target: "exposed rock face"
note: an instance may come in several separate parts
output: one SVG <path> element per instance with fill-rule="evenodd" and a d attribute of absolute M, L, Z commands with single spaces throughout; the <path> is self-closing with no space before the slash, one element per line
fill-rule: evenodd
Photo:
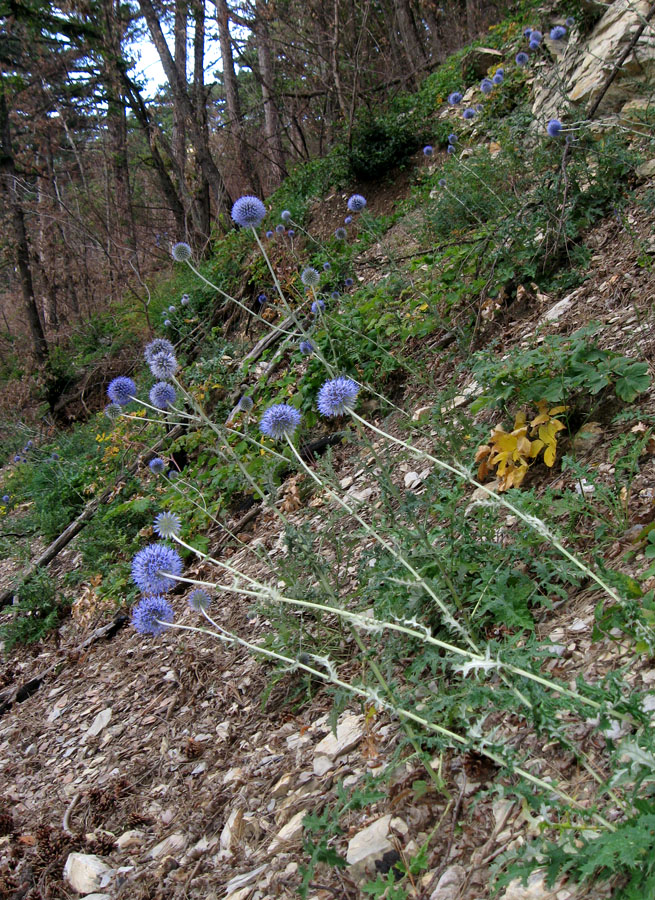
<path fill-rule="evenodd" d="M 489 69 L 493 66 L 501 65 L 504 59 L 504 55 L 499 51 L 491 48 L 477 47 L 472 49 L 462 58 L 462 74 L 465 82 L 469 80 L 470 74 L 474 74 L 476 78 L 481 78 L 487 75 Z"/>
<path fill-rule="evenodd" d="M 598 22 L 585 42 L 575 41 L 575 32 L 571 35 L 564 51 L 553 69 L 549 69 L 547 79 L 535 78 L 533 114 L 541 122 L 564 116 L 568 102 L 588 109 L 596 99 L 609 74 L 633 37 L 650 5 L 647 0 L 615 0 Z M 645 83 L 655 76 L 655 39 L 651 28 L 646 28 L 605 94 L 598 110 L 599 115 L 618 113 L 626 103 L 638 97 Z"/>

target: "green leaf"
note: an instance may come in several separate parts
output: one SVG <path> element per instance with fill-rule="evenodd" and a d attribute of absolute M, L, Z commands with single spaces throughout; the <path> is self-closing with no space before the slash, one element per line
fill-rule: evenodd
<path fill-rule="evenodd" d="M 633 362 L 622 368 L 621 377 L 617 379 L 615 387 L 616 393 L 619 398 L 627 402 L 632 402 L 638 394 L 647 390 L 650 384 L 650 380 L 647 363 L 642 362 Z"/>

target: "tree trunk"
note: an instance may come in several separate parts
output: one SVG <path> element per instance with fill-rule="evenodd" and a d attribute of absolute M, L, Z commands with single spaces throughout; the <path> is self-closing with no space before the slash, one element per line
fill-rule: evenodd
<path fill-rule="evenodd" d="M 282 140 L 282 132 L 279 114 L 274 98 L 274 82 L 273 61 L 268 29 L 266 18 L 267 12 L 265 4 L 260 0 L 257 5 L 256 37 L 264 116 L 264 132 L 266 140 L 267 155 L 270 159 L 272 182 L 276 187 L 286 175 L 285 157 Z"/>
<path fill-rule="evenodd" d="M 188 8 L 186 0 L 175 0 L 174 39 L 175 66 L 181 78 L 187 83 L 187 26 Z M 184 114 L 177 103 L 173 103 L 173 122 L 172 145 L 173 157 L 183 179 L 185 175 L 186 155 L 186 126 Z"/>
<path fill-rule="evenodd" d="M 259 194 L 261 188 L 246 140 L 243 125 L 243 119 L 232 50 L 232 45 L 229 27 L 229 11 L 226 0 L 214 0 L 221 52 L 223 81 L 225 91 L 228 126 L 234 151 L 236 165 L 241 183 L 241 193 L 249 192 Z"/>
<path fill-rule="evenodd" d="M 139 5 L 158 53 L 174 98 L 185 115 L 200 168 L 206 179 L 215 201 L 217 214 L 222 215 L 228 219 L 231 211 L 231 200 L 222 176 L 211 154 L 207 134 L 197 123 L 189 96 L 187 86 L 180 77 L 162 31 L 157 15 L 150 0 L 139 0 Z"/>
<path fill-rule="evenodd" d="M 48 355 L 48 346 L 39 314 L 34 289 L 30 260 L 29 248 L 25 226 L 24 212 L 17 193 L 17 175 L 11 142 L 10 125 L 5 93 L 5 77 L 0 73 L 0 172 L 2 176 L 2 184 L 6 197 L 11 219 L 17 268 L 19 273 L 24 310 L 26 314 L 34 355 L 38 363 L 44 363 Z"/>
<path fill-rule="evenodd" d="M 408 67 L 410 78 L 416 85 L 418 81 L 417 70 L 423 67 L 426 60 L 424 49 L 418 37 L 411 8 L 407 0 L 393 0 L 394 9 L 402 42 L 404 54 Z"/>

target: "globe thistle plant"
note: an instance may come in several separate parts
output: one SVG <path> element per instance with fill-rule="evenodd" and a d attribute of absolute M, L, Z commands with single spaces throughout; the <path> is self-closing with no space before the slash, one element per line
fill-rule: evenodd
<path fill-rule="evenodd" d="M 533 30 L 532 28 L 528 26 L 524 29 L 523 33 L 525 37 L 529 40 Z"/>
<path fill-rule="evenodd" d="M 488 78 L 484 78 L 481 82 L 480 89 L 484 94 L 488 94 L 492 92 L 494 86 L 492 80 Z"/>
<path fill-rule="evenodd" d="M 163 459 L 156 457 L 151 460 L 148 465 L 152 473 L 158 475 L 163 473 L 165 469 L 165 463 Z"/>
<path fill-rule="evenodd" d="M 562 124 L 559 120 L 555 119 L 551 119 L 548 123 L 546 127 L 547 132 L 550 137 L 555 138 L 559 137 L 562 131 Z"/>
<path fill-rule="evenodd" d="M 359 212 L 364 209 L 367 204 L 366 199 L 361 195 L 357 194 L 353 194 L 347 201 L 347 205 L 348 209 L 352 212 Z"/>
<path fill-rule="evenodd" d="M 139 633 L 160 636 L 168 627 L 167 623 L 174 622 L 174 613 L 172 607 L 166 599 L 159 595 L 145 597 L 132 608 L 132 624 Z"/>
<path fill-rule="evenodd" d="M 158 514 L 154 520 L 153 529 L 160 538 L 171 538 L 179 536 L 181 525 L 181 520 L 176 514 L 164 511 Z"/>
<path fill-rule="evenodd" d="M 563 39 L 567 33 L 567 29 L 563 26 L 559 25 L 552 28 L 550 32 L 550 39 L 554 41 L 558 41 Z"/>
<path fill-rule="evenodd" d="M 111 421 L 115 421 L 119 418 L 122 413 L 122 410 L 120 405 L 116 403 L 109 403 L 104 409 L 104 415 Z"/>
<path fill-rule="evenodd" d="M 269 407 L 265 412 L 259 424 L 260 431 L 265 435 L 277 440 L 287 438 L 291 438 L 301 421 L 301 414 L 295 407 L 289 404 L 283 403 Z"/>
<path fill-rule="evenodd" d="M 304 355 L 311 355 L 314 351 L 314 347 L 311 341 L 305 340 L 300 342 L 299 346 L 300 352 Z"/>
<path fill-rule="evenodd" d="M 346 228 L 341 227 L 337 227 L 334 232 L 335 236 L 338 240 L 345 240 L 347 236 Z"/>
<path fill-rule="evenodd" d="M 291 211 L 284 209 L 280 215 L 281 220 L 286 223 L 287 222 L 291 219 Z"/>
<path fill-rule="evenodd" d="M 475 110 L 471 108 L 466 108 L 468 109 L 464 110 L 462 115 L 465 120 L 470 120 L 474 118 L 476 114 Z"/>
<path fill-rule="evenodd" d="M 239 410 L 243 412 L 250 412 L 252 409 L 254 404 L 252 398 L 247 395 L 242 395 L 237 405 Z"/>
<path fill-rule="evenodd" d="M 8 494 L 4 494 L 2 498 L 2 502 L 6 504 L 9 504 L 10 500 L 10 496 Z"/>
<path fill-rule="evenodd" d="M 454 106 L 458 105 L 462 100 L 463 96 L 460 92 L 456 91 L 449 94 L 448 101 L 449 105 Z"/>
<path fill-rule="evenodd" d="M 311 307 L 311 312 L 315 315 L 317 315 L 325 310 L 325 301 L 320 298 L 312 302 Z"/>
<path fill-rule="evenodd" d="M 176 372 L 178 368 L 178 363 L 173 353 L 163 351 L 154 355 L 149 364 L 150 370 L 153 376 L 161 380 L 170 379 Z"/>
<path fill-rule="evenodd" d="M 316 287 L 320 281 L 320 274 L 314 267 L 306 267 L 301 274 L 301 280 L 304 285 L 310 287 Z"/>
<path fill-rule="evenodd" d="M 277 234 L 283 234 L 285 233 L 285 229 L 284 225 L 280 224 L 276 225 L 275 230 Z"/>
<path fill-rule="evenodd" d="M 346 225 L 350 225 L 352 222 L 352 216 L 348 215 L 344 218 L 344 224 Z"/>
<path fill-rule="evenodd" d="M 179 242 L 172 245 L 171 252 L 173 259 L 177 262 L 186 262 L 192 258 L 192 251 L 190 245 L 185 242 Z"/>
<path fill-rule="evenodd" d="M 176 309 L 175 305 L 170 305 L 168 308 L 168 312 L 170 313 L 174 313 Z"/>
<path fill-rule="evenodd" d="M 494 75 L 492 79 L 493 84 L 495 85 L 499 85 L 503 83 L 504 79 L 504 74 L 499 71 L 494 74 Z"/>
<path fill-rule="evenodd" d="M 537 42 L 539 45 L 543 39 L 543 35 L 540 31 L 535 29 L 531 32 L 530 37 L 530 44 Z"/>
<path fill-rule="evenodd" d="M 324 271 L 327 271 L 331 269 L 331 263 L 328 261 L 327 261 L 323 263 L 323 267 Z"/>
<path fill-rule="evenodd" d="M 516 55 L 515 60 L 516 64 L 520 67 L 524 67 L 529 61 L 529 57 L 527 53 L 521 51 Z"/>
<path fill-rule="evenodd" d="M 176 393 L 174 387 L 163 380 L 155 384 L 151 389 L 149 395 L 151 404 L 161 410 L 167 410 L 175 401 L 176 397 Z"/>
<path fill-rule="evenodd" d="M 447 153 L 449 154 L 453 154 L 456 150 L 455 146 L 449 144 L 447 147 Z"/>
<path fill-rule="evenodd" d="M 456 134 L 455 133 L 451 133 L 448 137 L 448 143 L 452 145 L 456 144 L 458 140 L 458 138 Z"/>
<path fill-rule="evenodd" d="M 132 562 L 132 579 L 143 593 L 150 595 L 158 595 L 168 592 L 175 584 L 175 579 L 169 576 L 179 576 L 183 569 L 182 560 L 176 550 L 163 543 L 152 543 L 136 553 Z"/>
<path fill-rule="evenodd" d="M 569 29 L 575 25 L 575 18 L 573 17 L 568 17 L 566 20 L 566 25 Z"/>
<path fill-rule="evenodd" d="M 211 599 L 209 595 L 205 590 L 199 588 L 193 590 L 188 597 L 188 605 L 196 612 L 201 613 L 207 610 L 211 603 Z"/>
<path fill-rule="evenodd" d="M 350 277 L 349 277 L 344 280 L 344 283 L 345 287 L 352 287 L 354 283 L 354 280 Z"/>
<path fill-rule="evenodd" d="M 434 150 L 432 146 L 431 145 L 427 145 L 423 148 L 423 152 L 424 156 L 428 157 L 428 158 L 433 156 Z"/>
<path fill-rule="evenodd" d="M 344 376 L 339 376 L 325 382 L 319 390 L 317 401 L 317 408 L 322 415 L 328 417 L 340 416 L 352 409 L 359 391 L 359 385 L 351 379 Z"/>
<path fill-rule="evenodd" d="M 257 299 L 259 304 L 262 305 L 266 304 L 268 302 L 268 298 L 266 294 L 265 293 L 261 293 L 258 297 Z"/>
<path fill-rule="evenodd" d="M 265 234 L 266 238 L 270 240 L 274 235 L 274 233 L 272 230 L 268 230 Z"/>
<path fill-rule="evenodd" d="M 340 296 L 339 292 L 335 290 L 330 295 L 333 300 L 338 300 Z"/>
<path fill-rule="evenodd" d="M 266 215 L 266 209 L 264 203 L 257 197 L 250 195 L 246 195 L 237 199 L 232 208 L 231 216 L 235 223 L 242 227 L 254 227 L 258 226 Z"/>
<path fill-rule="evenodd" d="M 541 41 L 530 41 L 529 45 L 529 49 L 534 51 L 535 50 L 539 49 Z"/>
<path fill-rule="evenodd" d="M 135 383 L 131 378 L 124 376 L 119 376 L 110 382 L 107 389 L 107 395 L 112 403 L 122 406 L 127 405 L 133 398 L 136 393 L 136 387 Z"/>
<path fill-rule="evenodd" d="M 189 296 L 186 293 L 182 295 L 180 302 L 182 306 L 185 306 L 189 304 L 190 300 Z"/>
<path fill-rule="evenodd" d="M 164 326 L 167 327 L 167 328 L 172 326 L 172 324 L 171 320 L 167 318 L 167 319 L 164 320 Z"/>

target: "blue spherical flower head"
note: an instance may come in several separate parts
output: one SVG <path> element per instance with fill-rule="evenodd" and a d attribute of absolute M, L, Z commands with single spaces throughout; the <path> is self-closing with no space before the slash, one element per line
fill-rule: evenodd
<path fill-rule="evenodd" d="M 151 389 L 149 395 L 151 404 L 161 410 L 166 410 L 175 402 L 176 396 L 176 392 L 172 385 L 162 381 L 156 383 Z"/>
<path fill-rule="evenodd" d="M 346 225 L 350 225 L 352 222 L 352 216 L 349 215 L 344 218 L 344 224 Z"/>
<path fill-rule="evenodd" d="M 176 309 L 175 305 L 170 305 L 168 308 L 168 312 L 170 313 L 174 313 Z"/>
<path fill-rule="evenodd" d="M 494 85 L 499 85 L 503 83 L 504 79 L 504 75 L 500 72 L 496 72 L 493 77 L 492 81 Z"/>
<path fill-rule="evenodd" d="M 331 298 L 334 300 L 338 300 L 340 296 L 339 292 L 335 290 L 331 294 Z"/>
<path fill-rule="evenodd" d="M 446 179 L 444 178 L 440 179 L 439 179 L 438 183 L 440 187 L 445 187 L 446 185 Z"/>
<path fill-rule="evenodd" d="M 344 376 L 339 376 L 325 382 L 318 392 L 317 407 L 322 416 L 330 417 L 343 415 L 352 409 L 359 391 L 359 385 L 351 379 Z"/>
<path fill-rule="evenodd" d="M 353 286 L 354 282 L 355 281 L 351 278 L 349 277 L 345 279 L 344 283 L 345 287 L 349 287 Z"/>
<path fill-rule="evenodd" d="M 169 379 L 174 375 L 178 368 L 178 363 L 173 353 L 163 351 L 154 355 L 150 361 L 150 369 L 154 377 L 163 380 Z"/>
<path fill-rule="evenodd" d="M 165 463 L 163 459 L 157 457 L 152 459 L 149 463 L 149 467 L 152 473 L 158 475 L 163 473 L 165 469 Z"/>
<path fill-rule="evenodd" d="M 259 428 L 262 433 L 277 440 L 292 436 L 301 421 L 301 414 L 295 407 L 289 404 L 283 403 L 269 407 L 265 412 L 259 424 Z"/>
<path fill-rule="evenodd" d="M 176 514 L 168 512 L 162 512 L 157 515 L 154 521 L 153 528 L 160 538 L 170 538 L 179 536 L 181 525 L 181 520 Z"/>
<path fill-rule="evenodd" d="M 185 262 L 191 259 L 192 255 L 192 251 L 190 245 L 184 242 L 178 242 L 173 245 L 171 249 L 171 253 L 174 260 L 178 262 Z"/>
<path fill-rule="evenodd" d="M 347 205 L 348 209 L 352 212 L 359 212 L 364 209 L 367 203 L 366 199 L 361 195 L 357 194 L 353 194 L 347 201 Z"/>
<path fill-rule="evenodd" d="M 183 305 L 188 305 L 190 299 L 188 294 L 184 293 L 186 294 L 183 294 L 180 301 L 182 306 Z"/>
<path fill-rule="evenodd" d="M 287 235 L 290 239 L 294 239 L 292 238 L 295 237 L 295 230 L 293 229 L 289 229 L 287 233 Z"/>
<path fill-rule="evenodd" d="M 540 44 L 543 39 L 543 34 L 538 30 L 533 30 L 530 36 L 530 43 L 536 42 Z"/>
<path fill-rule="evenodd" d="M 132 608 L 132 623 L 136 630 L 143 634 L 161 635 L 168 627 L 167 623 L 171 623 L 175 617 L 172 607 L 164 597 L 157 595 L 143 598 Z"/>
<path fill-rule="evenodd" d="M 526 27 L 523 32 L 524 36 L 529 40 L 533 30 L 531 27 L 530 27 Z"/>
<path fill-rule="evenodd" d="M 448 143 L 453 145 L 457 143 L 458 138 L 456 134 L 455 133 L 451 133 L 448 137 Z"/>
<path fill-rule="evenodd" d="M 323 263 L 323 268 L 326 272 L 327 271 L 331 269 L 331 263 L 328 261 L 327 261 Z"/>
<path fill-rule="evenodd" d="M 3 503 L 8 504 L 10 501 L 10 497 L 8 494 L 4 494 L 6 495 L 3 495 L 2 500 Z"/>
<path fill-rule="evenodd" d="M 556 41 L 562 40 L 566 36 L 567 30 L 564 26 L 559 25 L 552 28 L 550 32 L 550 36 L 551 40 Z"/>
<path fill-rule="evenodd" d="M 427 145 L 423 148 L 423 152 L 424 156 L 428 157 L 428 158 L 432 156 L 434 152 L 434 150 L 432 146 L 431 145 Z"/>
<path fill-rule="evenodd" d="M 281 220 L 286 223 L 287 222 L 291 219 L 291 212 L 288 210 L 283 210 L 280 216 Z"/>
<path fill-rule="evenodd" d="M 22 461 L 21 455 L 17 454 L 14 457 L 14 462 L 19 463 Z"/>
<path fill-rule="evenodd" d="M 57 460 L 60 458 L 58 453 L 54 452 L 51 455 L 51 459 L 56 461 Z"/>
<path fill-rule="evenodd" d="M 337 227 L 334 232 L 335 236 L 338 240 L 345 240 L 347 236 L 346 228 L 341 227 Z"/>
<path fill-rule="evenodd" d="M 32 440 L 28 440 L 25 446 L 24 450 L 30 450 L 33 448 L 34 444 Z"/>
<path fill-rule="evenodd" d="M 484 78 L 481 82 L 480 89 L 484 94 L 488 94 L 492 92 L 493 88 L 493 84 L 492 80 L 488 78 Z"/>
<path fill-rule="evenodd" d="M 502 67 L 497 69 L 495 74 L 499 74 L 504 76 L 504 67 L 503 69 Z"/>
<path fill-rule="evenodd" d="M 455 146 L 453 145 L 448 145 L 447 148 L 447 153 L 449 154 L 453 154 L 456 150 Z"/>
<path fill-rule="evenodd" d="M 301 280 L 304 285 L 310 287 L 316 287 L 320 281 L 320 274 L 314 267 L 306 267 L 301 274 Z"/>
<path fill-rule="evenodd" d="M 167 327 L 171 327 L 172 323 L 169 319 L 165 319 L 164 322 L 164 326 Z"/>
<path fill-rule="evenodd" d="M 561 134 L 562 128 L 562 124 L 559 120 L 555 119 L 551 119 L 548 123 L 546 128 L 547 132 L 551 137 L 556 138 Z"/>
<path fill-rule="evenodd" d="M 530 41 L 529 45 L 529 49 L 534 51 L 535 50 L 539 49 L 540 45 L 540 41 Z"/>
<path fill-rule="evenodd" d="M 516 56 L 515 59 L 516 64 L 520 67 L 525 66 L 529 61 L 529 57 L 527 53 L 523 52 L 519 52 Z"/>
<path fill-rule="evenodd" d="M 574 26 L 575 24 L 575 18 L 573 17 L 568 17 L 566 20 L 566 26 L 570 28 Z"/>
<path fill-rule="evenodd" d="M 268 230 L 265 235 L 268 240 L 269 238 L 269 240 L 274 236 L 274 232 L 272 230 Z"/>
<path fill-rule="evenodd" d="M 130 377 L 120 376 L 111 381 L 107 389 L 107 394 L 111 402 L 121 406 L 125 406 L 130 402 L 136 393 L 136 387 L 135 383 Z"/>
<path fill-rule="evenodd" d="M 259 198 L 249 195 L 238 198 L 233 206 L 231 214 L 232 218 L 236 224 L 242 227 L 254 227 L 258 226 L 266 215 L 266 209 L 264 204 Z"/>
<path fill-rule="evenodd" d="M 476 113 L 474 109 L 470 108 L 469 108 L 465 110 L 464 111 L 462 115 L 465 120 L 468 120 L 473 119 Z"/>
<path fill-rule="evenodd" d="M 268 298 L 266 294 L 265 293 L 261 293 L 258 297 L 257 299 L 259 304 L 262 305 L 266 304 L 268 302 Z"/>
<path fill-rule="evenodd" d="M 449 95 L 448 100 L 449 105 L 454 106 L 458 105 L 462 99 L 462 94 L 456 90 Z"/>
<path fill-rule="evenodd" d="M 176 581 L 171 576 L 179 576 L 183 569 L 182 560 L 176 550 L 163 543 L 152 543 L 138 552 L 134 557 L 132 563 L 132 578 L 143 593 L 155 595 L 165 593 L 175 586 Z"/>
<path fill-rule="evenodd" d="M 240 411 L 246 412 L 250 412 L 252 409 L 254 404 L 252 398 L 247 395 L 242 395 L 237 405 Z"/>
<path fill-rule="evenodd" d="M 195 589 L 188 595 L 188 602 L 190 607 L 195 611 L 201 613 L 209 608 L 211 601 L 209 594 L 204 589 Z"/>
<path fill-rule="evenodd" d="M 280 224 L 278 224 L 275 229 L 276 233 L 280 234 L 284 234 L 285 233 L 285 229 L 284 225 Z"/>
<path fill-rule="evenodd" d="M 312 354 L 314 350 L 314 346 L 311 342 L 307 340 L 302 340 L 299 345 L 300 352 L 304 355 L 308 355 Z"/>
<path fill-rule="evenodd" d="M 312 302 L 311 307 L 311 312 L 315 315 L 319 314 L 325 310 L 325 302 L 320 298 Z"/>

